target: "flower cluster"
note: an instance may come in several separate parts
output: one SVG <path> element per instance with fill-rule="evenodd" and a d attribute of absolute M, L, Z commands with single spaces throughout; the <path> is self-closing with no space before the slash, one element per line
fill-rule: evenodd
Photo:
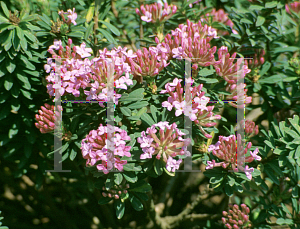
<path fill-rule="evenodd" d="M 162 71 L 168 64 L 166 60 L 167 60 L 166 51 L 164 48 L 160 47 L 159 48 L 155 47 L 149 47 L 149 51 L 146 47 L 141 50 L 137 50 L 136 54 L 137 58 L 129 58 L 132 73 L 137 81 L 141 83 L 142 83 L 143 79 L 143 77 L 152 77 L 158 75 L 160 71 Z"/>
<path fill-rule="evenodd" d="M 112 188 L 108 190 L 107 191 L 105 187 L 102 187 L 103 193 L 102 191 L 102 196 L 104 197 L 115 198 L 113 199 L 118 199 L 123 195 L 127 193 L 128 193 L 128 191 L 127 189 L 131 188 L 130 187 L 130 185 L 128 184 L 124 185 L 118 185 L 118 186 L 116 185 Z"/>
<path fill-rule="evenodd" d="M 243 120 L 239 123 L 241 123 L 241 125 L 245 132 L 246 137 L 249 138 L 250 138 L 258 134 L 259 133 L 259 129 L 257 124 L 256 126 L 254 121 L 247 120 Z"/>
<path fill-rule="evenodd" d="M 164 9 L 162 8 L 162 4 L 160 3 L 154 3 L 154 4 L 143 6 L 145 5 L 141 5 L 140 10 L 137 8 L 136 7 L 136 12 L 140 17 L 141 15 L 141 20 L 148 22 L 155 23 L 159 22 L 161 23 L 169 19 L 176 13 L 177 9 L 178 8 L 174 5 L 175 6 L 168 5 L 168 3 L 164 3 Z M 141 13 L 140 11 L 141 9 Z"/>
<path fill-rule="evenodd" d="M 67 10 L 67 12 L 65 12 L 62 10 L 58 12 L 59 16 L 60 14 L 62 18 L 65 23 L 69 25 L 72 23 L 75 25 L 77 25 L 76 21 L 75 21 L 77 18 L 77 13 L 75 13 L 75 8 L 73 8 L 73 11 L 70 9 Z M 62 15 L 67 14 L 68 20 L 66 21 L 65 17 Z"/>
<path fill-rule="evenodd" d="M 35 125 L 40 131 L 42 133 L 48 133 L 54 131 L 55 126 L 55 122 L 60 119 L 61 119 L 61 115 L 62 107 L 60 106 L 56 107 L 59 109 L 56 111 L 55 112 L 55 107 L 46 103 L 45 102 L 44 106 L 41 106 L 41 110 L 38 110 L 39 114 L 40 115 L 37 114 L 35 115 L 37 122 Z"/>
<path fill-rule="evenodd" d="M 126 160 L 120 160 L 124 156 L 130 157 L 131 156 L 130 152 L 131 146 L 126 146 L 126 141 L 131 140 L 126 131 L 119 128 L 108 125 L 109 126 L 104 126 L 100 123 L 99 129 L 90 131 L 88 135 L 82 141 L 81 146 L 83 158 L 87 160 L 86 165 L 92 166 L 96 165 L 97 169 L 104 172 L 106 175 L 113 167 L 113 163 L 115 168 L 122 172 L 123 169 L 123 165 L 128 163 Z M 109 143 L 113 144 L 113 148 L 106 145 Z M 115 132 L 114 137 L 110 134 Z"/>
<path fill-rule="evenodd" d="M 264 56 L 265 54 L 265 50 L 257 49 L 255 49 L 255 51 L 254 55 L 250 55 L 249 57 L 254 59 L 245 60 L 245 64 L 249 67 L 248 68 L 254 69 L 252 68 L 256 68 L 264 64 L 265 60 Z M 248 49 L 243 49 L 243 51 L 246 50 Z"/>
<path fill-rule="evenodd" d="M 214 106 L 206 106 L 210 99 L 208 97 L 204 96 L 205 92 L 201 92 L 203 85 L 201 84 L 196 87 L 191 87 L 195 80 L 191 79 L 186 80 L 186 90 L 191 92 L 189 96 L 188 93 L 183 94 L 184 89 L 182 88 L 180 82 L 183 80 L 175 78 L 172 83 L 167 83 L 165 86 L 166 90 L 163 90 L 159 93 L 163 94 L 167 93 L 169 94 L 168 101 L 163 102 L 162 106 L 167 108 L 170 112 L 174 107 L 176 110 L 175 115 L 178 116 L 184 114 L 187 116 L 198 125 L 200 130 L 207 138 L 211 138 L 212 136 L 208 134 L 204 131 L 203 127 L 211 127 L 217 124 L 216 123 L 211 120 L 221 119 L 221 115 L 214 115 L 212 111 L 214 108 Z M 187 104 L 192 104 L 192 107 L 187 107 Z"/>
<path fill-rule="evenodd" d="M 181 24 L 173 31 L 172 29 L 172 34 L 167 34 L 164 39 L 164 42 L 160 43 L 159 39 L 156 39 L 156 43 L 160 45 L 167 50 L 167 54 L 170 59 L 173 58 L 182 59 L 187 57 L 190 58 L 195 58 L 191 61 L 196 65 L 193 67 L 203 66 L 207 66 L 218 63 L 214 58 L 214 54 L 216 51 L 216 47 L 211 48 L 209 43 L 212 39 L 217 37 L 217 31 L 211 27 L 206 25 L 202 25 L 201 21 L 194 23 L 188 20 L 187 21 L 187 25 Z"/>
<path fill-rule="evenodd" d="M 243 168 L 243 160 L 239 161 L 238 162 L 237 157 L 244 159 L 244 161 L 249 163 L 255 160 L 260 161 L 261 157 L 257 155 L 258 153 L 258 147 L 252 153 L 250 150 L 250 156 L 244 157 L 253 144 L 249 142 L 244 150 L 241 141 L 239 134 L 237 140 L 235 135 L 231 135 L 227 137 L 219 136 L 219 141 L 214 145 L 210 145 L 208 149 L 208 153 L 212 151 L 213 155 L 223 161 L 218 163 L 214 160 L 210 161 L 207 161 L 208 167 L 207 165 L 206 169 L 212 169 L 215 167 L 221 166 L 224 168 L 230 168 L 237 172 L 239 169 L 245 172 L 246 175 L 251 181 L 252 177 L 252 172 L 254 172 L 254 168 L 251 168 L 247 165 Z M 239 148 L 238 146 L 236 140 L 239 142 Z"/>
<path fill-rule="evenodd" d="M 207 17 L 212 17 L 212 22 L 218 22 L 222 23 L 223 24 L 231 27 L 232 31 L 234 34 L 238 34 L 236 30 L 233 29 L 234 25 L 234 24 L 229 18 L 227 13 L 222 9 L 216 10 L 215 7 L 212 11 L 206 14 Z M 218 34 L 222 36 L 227 35 L 229 35 L 228 31 L 226 31 L 218 30 Z M 209 22 L 208 18 L 201 18 L 201 20 L 202 22 L 211 23 L 211 22 Z"/>
<path fill-rule="evenodd" d="M 175 172 L 176 169 L 179 169 L 180 164 L 183 160 L 181 159 L 176 160 L 175 157 L 179 155 L 183 155 L 189 152 L 185 153 L 186 146 L 190 144 L 191 139 L 188 138 L 183 140 L 182 136 L 185 135 L 183 132 L 178 129 L 176 124 L 174 123 L 170 126 L 168 122 L 160 122 L 153 125 L 146 130 L 142 132 L 140 137 L 137 140 L 141 147 L 144 153 L 140 155 L 140 159 L 152 158 L 153 155 L 156 155 L 156 159 L 160 160 L 162 158 L 166 165 L 166 169 L 169 171 Z M 156 130 L 156 127 L 158 127 L 159 131 Z"/>
<path fill-rule="evenodd" d="M 61 41 L 55 40 L 53 45 L 49 47 L 48 52 L 52 54 L 52 58 L 49 58 L 45 67 L 46 72 L 51 74 L 45 78 L 49 83 L 47 87 L 49 95 L 54 97 L 55 89 L 60 89 L 60 94 L 63 95 L 67 92 L 72 94 L 76 97 L 80 96 L 79 88 L 86 89 L 83 94 L 87 95 L 87 100 L 98 100 L 107 102 L 108 84 L 110 79 L 115 88 L 127 89 L 127 85 L 132 85 L 133 83 L 129 76 L 131 69 L 128 63 L 128 56 L 134 57 L 130 51 L 126 53 L 126 48 L 117 47 L 109 53 L 106 48 L 104 51 L 100 50 L 100 57 L 89 60 L 87 57 L 91 56 L 92 48 L 87 48 L 84 42 L 79 46 L 74 46 L 71 48 L 72 41 L 70 38 L 64 52 Z M 55 78 L 56 60 L 61 61 L 61 85 L 58 85 Z M 122 96 L 114 91 L 114 102 L 118 105 L 118 99 Z M 99 104 L 103 107 L 103 102 Z M 124 72 L 126 76 L 122 76 Z"/>
<path fill-rule="evenodd" d="M 252 98 L 251 96 L 247 96 L 246 94 L 248 90 L 249 89 L 245 89 L 246 85 L 247 84 L 241 83 L 239 84 L 227 84 L 225 90 L 231 93 L 231 95 L 227 95 L 226 98 L 227 100 L 231 100 L 231 102 L 229 102 L 230 105 L 236 108 L 238 107 L 240 108 L 244 108 L 244 105 L 252 102 Z M 234 100 L 237 102 L 232 102 L 233 99 Z"/>
<path fill-rule="evenodd" d="M 223 78 L 228 82 L 226 83 L 232 84 L 237 83 L 238 79 L 244 77 L 248 73 L 252 71 L 245 65 L 242 67 L 240 67 L 242 63 L 242 58 L 238 58 L 237 62 L 235 64 L 233 63 L 235 58 L 236 58 L 236 53 L 234 53 L 231 57 L 226 46 L 222 46 L 218 51 L 218 57 L 220 61 L 216 64 L 214 66 L 217 74 Z"/>
<path fill-rule="evenodd" d="M 64 50 L 61 40 L 55 40 L 53 45 L 49 46 L 48 53 L 52 54 L 52 58 L 47 58 L 47 63 L 44 67 L 47 73 L 51 73 L 45 78 L 49 83 L 47 86 L 47 91 L 50 96 L 54 96 L 55 89 L 60 89 L 61 96 L 65 94 L 65 92 L 72 94 L 76 97 L 79 97 L 80 93 L 79 88 L 85 88 L 89 82 L 88 75 L 90 69 L 91 68 L 87 67 L 91 65 L 90 61 L 86 57 L 91 56 L 92 49 L 86 47 L 84 41 L 79 48 L 79 46 L 74 46 L 71 48 L 72 41 L 70 38 L 67 45 Z M 58 68 L 57 64 L 60 64 L 61 73 L 61 79 L 56 79 L 55 74 L 56 68 Z M 61 86 L 57 84 L 56 80 L 61 80 Z"/>
<path fill-rule="evenodd" d="M 250 210 L 245 204 L 241 204 L 241 209 L 238 205 L 234 204 L 235 205 L 229 204 L 229 208 L 228 212 L 224 211 L 222 213 L 224 217 L 222 217 L 222 221 L 225 226 L 229 229 L 251 228 L 251 221 L 249 220 L 249 216 Z"/>

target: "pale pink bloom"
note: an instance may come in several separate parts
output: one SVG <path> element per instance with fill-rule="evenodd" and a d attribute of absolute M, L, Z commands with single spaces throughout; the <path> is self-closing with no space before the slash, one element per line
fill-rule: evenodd
<path fill-rule="evenodd" d="M 247 177 L 247 178 L 251 180 L 252 178 L 252 172 L 254 172 L 254 168 L 251 167 L 250 169 L 248 165 L 246 165 L 245 168 L 245 173 Z"/>
<path fill-rule="evenodd" d="M 114 138 L 110 138 L 113 136 L 108 136 L 109 133 L 108 130 L 111 126 L 104 126 L 100 123 L 99 129 L 90 131 L 88 135 L 82 140 L 82 147 L 81 147 L 83 158 L 87 159 L 86 166 L 92 166 L 99 162 L 101 163 L 96 166 L 97 169 L 103 171 L 106 175 L 113 167 L 113 162 L 115 168 L 122 172 L 123 168 L 123 165 L 128 162 L 125 160 L 121 160 L 121 157 L 125 156 L 129 157 L 131 156 L 130 151 L 131 147 L 124 144 L 126 144 L 124 136 L 126 136 L 126 140 L 130 140 L 130 137 L 124 131 L 117 127 L 114 127 L 115 134 Z M 112 145 L 111 149 L 107 150 L 107 144 L 110 142 Z M 121 134 L 123 136 L 121 139 Z M 111 151 L 113 150 L 114 154 Z"/>
<path fill-rule="evenodd" d="M 146 129 L 146 133 L 144 130 L 141 134 L 142 137 L 140 137 L 136 140 L 141 144 L 141 147 L 144 153 L 139 157 L 142 159 L 152 158 L 155 155 L 157 160 L 163 160 L 166 164 L 166 169 L 169 171 L 175 172 L 176 168 L 177 170 L 183 159 L 176 159 L 175 157 L 179 155 L 184 155 L 186 151 L 184 147 L 190 144 L 190 139 L 183 139 L 182 136 L 186 134 L 178 131 L 177 126 L 174 122 L 171 126 L 168 122 L 160 122 Z M 159 127 L 159 131 L 155 130 Z"/>
<path fill-rule="evenodd" d="M 75 9 L 74 7 L 72 12 L 70 9 L 67 10 L 68 16 L 67 15 L 68 19 L 67 23 L 74 23 L 72 24 L 76 25 L 78 24 L 74 21 L 77 19 L 77 13 L 75 13 Z"/>
<path fill-rule="evenodd" d="M 250 150 L 250 156 L 251 154 L 252 158 L 258 161 L 262 160 L 261 159 L 261 157 L 257 155 L 259 151 L 259 150 L 257 147 L 252 153 Z"/>
<path fill-rule="evenodd" d="M 79 46 L 75 46 L 76 48 L 76 53 L 80 55 L 82 57 L 80 58 L 85 58 L 91 56 L 92 49 L 90 48 L 86 48 L 86 44 L 83 42 L 80 46 L 79 48 Z"/>
<path fill-rule="evenodd" d="M 141 16 L 141 18 L 143 21 L 150 22 L 152 21 L 152 14 L 150 12 L 146 11 L 145 14 L 145 16 Z"/>

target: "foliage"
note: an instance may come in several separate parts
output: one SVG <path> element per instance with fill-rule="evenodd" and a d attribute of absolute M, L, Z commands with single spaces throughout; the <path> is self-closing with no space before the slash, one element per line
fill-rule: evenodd
<path fill-rule="evenodd" d="M 231 228 L 231 224 L 239 228 L 272 228 L 275 224 L 297 229 L 300 225 L 300 129 L 299 112 L 300 82 L 299 35 L 300 27 L 298 2 L 249 0 L 171 1 L 161 9 L 166 15 L 156 13 L 156 1 L 98 0 L 38 1 L 22 1 L 1 2 L 0 8 L 0 144 L 1 148 L 0 167 L 1 194 L 4 198 L 0 206 L 5 216 L 3 223 L 11 228 L 181 228 Z M 52 117 L 55 88 L 53 77 L 57 70 L 54 61 L 57 56 L 62 57 L 61 81 L 64 92 L 62 96 L 62 146 L 58 149 L 54 148 L 54 125 L 58 116 Z M 109 103 L 104 102 L 109 95 L 109 67 L 114 67 L 114 118 L 108 116 Z M 236 113 L 239 101 L 241 86 L 244 97 L 246 124 L 236 124 Z M 109 155 L 110 149 L 108 143 L 111 137 L 108 123 L 114 123 L 115 128 L 114 156 Z M 64 168 L 72 172 L 53 172 L 54 158 L 59 154 Z M 242 70 L 246 80 L 241 84 L 237 75 L 241 57 L 248 58 Z M 187 66 L 184 58 L 191 57 L 191 79 L 186 83 Z M 192 164 L 193 172 L 182 172 L 188 159 Z M 237 212 L 232 222 L 227 217 L 229 209 Z M 188 101 L 193 104 L 189 115 L 183 104 Z M 241 140 L 236 132 L 244 127 L 245 139 Z M 40 127 L 46 124 L 43 134 L 34 126 L 37 121 Z M 232 157 L 233 154 L 243 158 L 243 163 Z M 111 65 L 105 58 L 114 60 Z M 192 91 L 190 99 L 186 91 Z M 38 121 L 33 118 L 39 113 Z M 242 140 L 245 145 L 239 149 Z"/>

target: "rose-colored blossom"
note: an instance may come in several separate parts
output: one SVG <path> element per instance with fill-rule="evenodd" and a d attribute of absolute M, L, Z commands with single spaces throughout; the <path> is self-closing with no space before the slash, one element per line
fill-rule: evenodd
<path fill-rule="evenodd" d="M 136 13 L 140 16 L 143 21 L 154 23 L 160 22 L 161 23 L 169 19 L 176 13 L 177 9 L 178 8 L 174 5 L 175 6 L 168 5 L 168 3 L 164 3 L 164 8 L 163 8 L 161 3 L 153 3 L 155 4 L 145 5 L 141 5 L 140 10 L 137 8 L 136 9 Z"/>
<path fill-rule="evenodd" d="M 188 151 L 185 154 L 186 146 L 190 144 L 191 139 L 184 139 L 181 137 L 185 134 L 178 129 L 176 124 L 174 123 L 170 126 L 168 122 L 160 122 L 153 125 L 146 130 L 142 132 L 140 137 L 137 140 L 141 147 L 144 153 L 139 157 L 142 159 L 153 158 L 151 157 L 156 156 L 157 161 L 161 159 L 166 163 L 166 169 L 171 172 L 175 172 L 175 170 L 179 168 L 179 166 L 183 159 L 175 159 L 176 156 L 181 155 L 188 154 Z M 158 132 L 156 128 L 160 128 Z"/>
<path fill-rule="evenodd" d="M 258 148 L 251 152 L 250 150 L 250 156 L 245 157 L 252 145 L 249 141 L 244 150 L 241 139 L 241 137 L 238 133 L 238 138 L 234 135 L 230 135 L 229 137 L 219 136 L 219 141 L 214 145 L 209 146 L 208 152 L 212 152 L 214 156 L 215 156 L 221 160 L 221 162 L 217 163 L 213 160 L 214 161 L 207 161 L 207 165 L 206 169 L 211 169 L 214 167 L 222 166 L 224 168 L 232 169 L 237 172 L 239 169 L 245 172 L 246 175 L 251 181 L 252 177 L 251 173 L 255 170 L 247 165 L 243 168 L 243 161 L 249 163 L 255 160 L 260 161 L 261 157 L 257 155 L 258 153 Z M 241 158 L 237 161 L 237 157 Z M 237 143 L 235 143 L 238 142 L 238 146 Z"/>
<path fill-rule="evenodd" d="M 169 94 L 168 101 L 163 101 L 162 106 L 167 108 L 170 112 L 174 106 L 175 110 L 175 116 L 179 116 L 179 115 L 183 114 L 189 117 L 199 128 L 205 137 L 209 138 L 213 137 L 204 131 L 203 127 L 211 127 L 217 124 L 212 120 L 221 119 L 221 115 L 215 115 L 212 111 L 214 108 L 214 106 L 206 106 L 210 99 L 208 97 L 204 96 L 205 92 L 201 92 L 203 85 L 201 84 L 196 87 L 191 87 L 194 82 L 194 80 L 190 78 L 186 80 L 186 86 L 185 90 L 191 93 L 183 93 L 184 89 L 182 88 L 180 82 L 183 80 L 176 78 L 172 82 L 165 85 L 166 90 L 163 90 L 159 93 L 163 94 L 167 93 Z M 190 108 L 185 104 L 193 104 Z"/>
<path fill-rule="evenodd" d="M 73 8 L 73 11 L 70 9 L 67 10 L 67 12 L 65 12 L 62 10 L 57 13 L 62 17 L 63 21 L 69 25 L 72 23 L 75 25 L 77 25 L 76 21 L 75 21 L 77 18 L 77 13 L 75 13 L 75 8 Z M 66 22 L 65 16 L 64 18 L 63 14 L 67 14 L 68 19 Z"/>
<path fill-rule="evenodd" d="M 149 50 L 146 48 L 141 49 L 143 50 L 137 50 L 136 54 L 137 58 L 129 58 L 130 65 L 131 67 L 131 71 L 134 76 L 134 77 L 138 82 L 142 83 L 143 79 L 143 77 L 152 77 L 157 75 L 170 63 L 167 63 L 166 59 L 167 59 L 166 55 L 162 51 L 161 55 L 162 56 L 158 55 L 158 50 L 155 49 L 155 47 L 150 47 Z"/>
<path fill-rule="evenodd" d="M 235 64 L 233 63 L 236 57 L 236 53 L 234 53 L 231 57 L 229 52 L 228 51 L 227 47 L 223 46 L 218 50 L 218 57 L 220 61 L 217 62 L 214 66 L 217 74 L 223 78 L 230 84 L 232 84 L 237 83 L 238 79 L 243 77 L 252 70 L 248 69 L 247 65 L 243 65 L 243 67 L 240 67 L 243 60 L 242 58 L 237 59 L 237 61 Z"/>
<path fill-rule="evenodd" d="M 246 137 L 249 138 L 250 138 L 258 134 L 259 132 L 259 128 L 257 124 L 256 126 L 254 121 L 246 120 L 241 120 L 240 124 L 242 129 L 244 129 Z"/>
<path fill-rule="evenodd" d="M 56 107 L 59 109 L 55 111 L 55 106 L 45 103 L 44 106 L 41 106 L 41 110 L 38 110 L 39 114 L 36 114 L 35 117 L 37 121 L 37 123 L 35 123 L 35 126 L 39 129 L 41 133 L 48 133 L 54 131 L 55 126 L 55 122 L 56 122 L 61 119 L 61 115 L 62 107 L 60 106 Z"/>
<path fill-rule="evenodd" d="M 87 159 L 86 166 L 92 166 L 96 165 L 97 169 L 103 171 L 106 175 L 113 167 L 113 163 L 115 168 L 122 172 L 123 168 L 123 165 L 127 164 L 127 160 L 120 160 L 124 156 L 130 157 L 131 156 L 130 152 L 131 146 L 126 146 L 126 141 L 131 140 L 126 131 L 121 129 L 117 127 L 114 127 L 115 137 L 109 136 L 108 128 L 113 128 L 110 125 L 106 126 L 100 124 L 99 129 L 90 131 L 88 135 L 82 140 L 81 147 L 83 158 Z M 108 143 L 113 144 L 113 150 L 106 147 Z"/>
<path fill-rule="evenodd" d="M 194 23 L 188 20 L 187 21 L 187 25 L 181 24 L 174 30 L 172 30 L 172 34 L 167 34 L 164 39 L 164 42 L 160 43 L 158 38 L 155 39 L 157 44 L 162 46 L 167 51 L 166 53 L 169 59 L 174 58 L 180 59 L 187 58 L 192 58 L 191 60 L 195 67 L 201 66 L 205 66 L 214 65 L 218 63 L 214 58 L 214 54 L 216 51 L 216 47 L 211 48 L 209 43 L 212 39 L 217 37 L 216 30 L 206 25 L 202 25 L 201 21 Z"/>
<path fill-rule="evenodd" d="M 251 96 L 247 96 L 247 93 L 248 89 L 245 89 L 246 85 L 247 84 L 241 83 L 237 86 L 237 84 L 228 84 L 225 89 L 227 91 L 233 94 L 229 95 L 227 95 L 226 98 L 228 100 L 234 100 L 238 102 L 229 102 L 229 106 L 230 105 L 236 108 L 239 107 L 239 108 L 243 108 L 245 104 L 249 104 L 252 102 L 252 98 Z"/>
<path fill-rule="evenodd" d="M 247 55 L 248 58 L 253 58 L 251 59 L 247 59 L 245 60 L 245 64 L 251 69 L 256 68 L 264 64 L 265 60 L 264 56 L 265 54 L 265 50 L 259 49 L 254 49 L 255 53 L 251 55 Z M 250 49 L 244 48 L 246 49 L 242 49 L 242 51 L 246 51 Z"/>
<path fill-rule="evenodd" d="M 251 228 L 251 221 L 249 220 L 249 216 L 250 210 L 245 204 L 241 204 L 240 207 L 238 205 L 234 204 L 229 204 L 229 209 L 226 213 L 226 211 L 223 211 L 222 213 L 224 217 L 222 217 L 222 223 L 229 229 L 233 228 L 235 229 L 244 228 L 242 229 Z"/>

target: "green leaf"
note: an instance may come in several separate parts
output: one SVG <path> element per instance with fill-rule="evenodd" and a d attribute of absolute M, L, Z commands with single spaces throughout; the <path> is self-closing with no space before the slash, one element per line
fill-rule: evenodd
<path fill-rule="evenodd" d="M 22 82 L 24 83 L 23 87 L 28 90 L 32 89 L 31 88 L 31 85 L 27 77 L 26 77 L 22 75 L 17 73 L 18 74 L 16 74 L 18 79 Z"/>
<path fill-rule="evenodd" d="M 162 165 L 161 160 L 157 160 L 157 158 L 154 163 L 154 169 L 156 173 L 158 176 L 162 175 L 163 171 L 163 163 Z"/>
<path fill-rule="evenodd" d="M 233 195 L 233 190 L 229 185 L 225 185 L 225 187 L 224 187 L 226 195 L 230 197 L 231 196 Z"/>
<path fill-rule="evenodd" d="M 100 28 L 96 29 L 99 30 L 101 33 L 110 43 L 117 44 L 117 43 L 114 38 L 113 38 L 111 34 L 110 34 L 105 30 Z"/>
<path fill-rule="evenodd" d="M 116 215 L 118 219 L 121 219 L 123 217 L 125 210 L 125 203 L 120 200 L 116 200 L 114 203 L 116 211 Z"/>
<path fill-rule="evenodd" d="M 143 210 L 143 205 L 140 201 L 139 199 L 132 195 L 130 199 L 130 201 L 133 207 L 136 211 L 139 211 Z"/>
<path fill-rule="evenodd" d="M 77 31 L 73 31 L 66 34 L 71 37 L 83 38 L 84 34 L 83 32 Z"/>
<path fill-rule="evenodd" d="M 73 161 L 74 161 L 75 157 L 76 159 L 77 151 L 72 148 L 71 151 L 70 156 L 70 160 Z"/>
<path fill-rule="evenodd" d="M 126 116 L 131 116 L 131 110 L 127 107 L 120 107 L 121 112 Z"/>
<path fill-rule="evenodd" d="M 116 27 L 109 23 L 101 20 L 98 21 L 102 23 L 106 26 L 107 26 L 107 29 L 108 27 L 111 31 L 112 32 L 117 36 L 120 36 L 120 32 L 119 31 Z"/>
<path fill-rule="evenodd" d="M 6 62 L 6 69 L 7 69 L 9 73 L 13 73 L 16 67 L 16 63 L 15 65 L 14 61 L 7 59 Z"/>
<path fill-rule="evenodd" d="M 6 5 L 2 0 L 1 2 L 1 6 L 4 13 L 7 18 L 9 18 L 10 14 L 9 16 L 9 11 Z"/>
<path fill-rule="evenodd" d="M 118 173 L 114 173 L 114 182 L 118 185 L 120 185 L 123 179 L 123 178 L 122 174 Z"/>
<path fill-rule="evenodd" d="M 129 182 L 133 183 L 137 182 L 138 178 L 135 174 L 134 172 L 129 171 L 125 171 L 123 174 L 124 178 Z"/>
<path fill-rule="evenodd" d="M 263 66 L 261 70 L 260 71 L 259 75 L 262 76 L 270 69 L 271 65 L 271 63 L 267 61 L 266 61 Z"/>
<path fill-rule="evenodd" d="M 201 69 L 198 73 L 200 76 L 205 77 L 211 75 L 216 71 L 212 69 L 202 68 L 204 69 Z"/>
<path fill-rule="evenodd" d="M 102 197 L 104 198 L 100 198 L 98 202 L 98 204 L 103 205 L 109 203 L 112 199 L 108 197 Z"/>
<path fill-rule="evenodd" d="M 287 225 L 285 224 L 289 225 L 293 224 L 293 220 L 291 219 L 278 218 L 276 221 L 276 224 L 281 225 Z"/>
<path fill-rule="evenodd" d="M 150 108 L 151 113 L 153 118 L 156 123 L 157 123 L 157 118 L 156 113 L 158 112 L 157 108 L 153 105 L 151 105 Z"/>
<path fill-rule="evenodd" d="M 201 78 L 200 80 L 205 83 L 210 84 L 219 82 L 219 80 L 214 78 L 215 79 L 209 78 Z"/>
<path fill-rule="evenodd" d="M 253 22 L 245 18 L 242 18 L 240 21 L 240 22 L 248 24 L 253 24 Z"/>
<path fill-rule="evenodd" d="M 8 91 L 12 88 L 13 84 L 13 79 L 10 75 L 10 77 L 7 77 L 9 78 L 5 80 L 4 83 L 4 88 Z"/>
<path fill-rule="evenodd" d="M 141 119 L 144 121 L 150 126 L 154 125 L 155 123 L 151 117 L 146 113 L 145 113 L 141 115 Z"/>
<path fill-rule="evenodd" d="M 258 27 L 262 25 L 265 21 L 265 18 L 261 16 L 259 16 L 257 17 L 256 26 Z"/>
<path fill-rule="evenodd" d="M 148 103 L 147 101 L 138 101 L 140 102 L 136 102 L 127 106 L 128 108 L 133 109 L 137 109 L 145 107 L 149 104 Z"/>
<path fill-rule="evenodd" d="M 21 105 L 19 100 L 14 98 L 12 98 L 11 103 L 11 109 L 16 112 L 19 110 Z"/>
<path fill-rule="evenodd" d="M 274 50 L 275 55 L 276 53 L 289 52 L 294 52 L 299 51 L 300 48 L 295 46 L 287 46 L 289 47 L 277 48 Z"/>
<path fill-rule="evenodd" d="M 86 41 L 92 33 L 94 24 L 94 22 L 91 22 L 87 28 L 84 38 Z"/>
<path fill-rule="evenodd" d="M 130 189 L 130 191 L 139 192 L 145 193 L 150 191 L 152 187 L 151 186 L 151 185 L 145 182 L 143 182 L 145 183 L 140 186 L 132 189 Z"/>
<path fill-rule="evenodd" d="M 265 170 L 264 171 L 273 182 L 278 185 L 280 184 L 278 178 L 277 179 L 276 174 L 275 176 L 273 172 L 270 168 L 270 167 L 265 166 Z"/>
<path fill-rule="evenodd" d="M 275 149 L 275 148 L 271 142 L 267 140 L 263 141 L 267 144 L 266 145 L 273 149 Z"/>
<path fill-rule="evenodd" d="M 277 6 L 278 2 L 277 1 L 273 1 L 271 2 L 267 2 L 265 5 L 266 8 L 273 8 Z"/>
<path fill-rule="evenodd" d="M 28 91 L 21 89 L 20 89 L 24 97 L 26 97 L 28 99 L 32 100 L 31 93 Z"/>
<path fill-rule="evenodd" d="M 252 10 L 262 11 L 260 10 L 264 9 L 264 7 L 259 5 L 251 5 L 249 9 L 249 10 L 254 11 Z"/>

